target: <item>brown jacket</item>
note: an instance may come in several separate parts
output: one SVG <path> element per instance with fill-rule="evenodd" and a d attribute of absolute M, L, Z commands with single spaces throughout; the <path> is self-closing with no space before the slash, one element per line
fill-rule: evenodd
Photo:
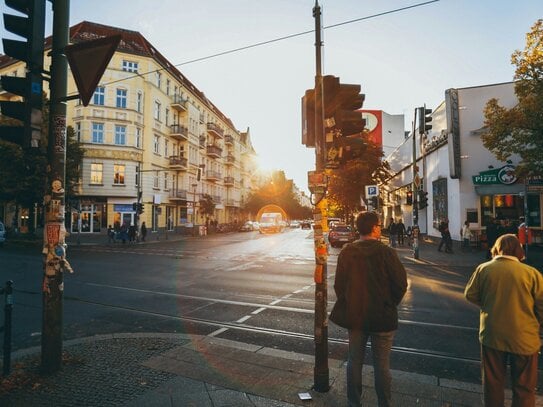
<path fill-rule="evenodd" d="M 364 241 L 356 241 L 345 246 L 339 255 L 336 272 L 334 288 L 338 299 L 334 307 L 341 306 L 341 303 L 346 303 L 347 317 L 347 329 L 361 329 L 365 332 L 386 332 L 396 330 L 398 326 L 398 318 L 397 307 L 401 301 L 407 289 L 406 271 L 398 257 L 395 250 L 376 240 L 366 240 Z"/>

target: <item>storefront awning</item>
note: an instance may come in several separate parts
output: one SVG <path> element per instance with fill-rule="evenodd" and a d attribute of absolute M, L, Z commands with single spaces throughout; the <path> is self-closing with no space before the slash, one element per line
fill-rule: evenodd
<path fill-rule="evenodd" d="M 478 195 L 497 195 L 514 194 L 518 194 L 524 191 L 524 185 L 522 184 L 505 185 L 501 184 L 493 184 L 489 185 L 475 185 L 475 190 Z"/>

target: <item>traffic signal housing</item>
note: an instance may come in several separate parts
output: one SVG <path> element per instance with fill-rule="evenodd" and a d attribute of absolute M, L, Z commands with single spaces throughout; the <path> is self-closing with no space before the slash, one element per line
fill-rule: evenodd
<path fill-rule="evenodd" d="M 418 207 L 419 209 L 423 209 L 427 207 L 428 205 L 428 196 L 427 198 L 428 193 L 422 190 L 419 190 L 418 193 Z"/>
<path fill-rule="evenodd" d="M 140 214 L 144 213 L 144 204 L 142 203 L 138 203 L 137 207 L 137 211 L 138 215 L 142 215 Z"/>
<path fill-rule="evenodd" d="M 309 148 L 310 147 L 315 147 L 315 89 L 306 90 L 305 94 L 302 98 L 302 144 Z"/>
<path fill-rule="evenodd" d="M 432 119 L 431 115 L 432 111 L 431 109 L 427 109 L 425 105 L 424 107 L 419 107 L 418 110 L 418 126 L 419 134 L 426 134 L 432 127 L 431 123 Z"/>
<path fill-rule="evenodd" d="M 1 115 L 22 121 L 23 126 L 0 126 L 0 138 L 19 144 L 24 148 L 33 147 L 38 147 L 41 136 L 42 114 L 42 83 L 44 44 L 45 10 L 45 0 L 5 0 L 6 6 L 26 15 L 25 17 L 8 14 L 4 13 L 4 27 L 8 31 L 24 38 L 25 41 L 6 39 L 2 40 L 5 54 L 13 58 L 26 63 L 26 77 L 0 76 L 1 87 L 11 99 L 18 96 L 22 98 L 22 101 L 4 100 L 0 102 Z"/>
<path fill-rule="evenodd" d="M 412 205 L 413 203 L 413 195 L 412 191 L 408 191 L 406 194 L 406 204 L 408 205 Z"/>

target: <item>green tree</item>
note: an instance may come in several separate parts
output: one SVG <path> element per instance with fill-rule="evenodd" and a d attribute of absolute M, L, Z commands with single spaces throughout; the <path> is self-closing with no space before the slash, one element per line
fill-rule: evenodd
<path fill-rule="evenodd" d="M 215 204 L 213 201 L 212 197 L 208 194 L 203 194 L 200 200 L 200 211 L 201 215 L 206 216 L 212 216 L 214 213 L 215 208 Z"/>
<path fill-rule="evenodd" d="M 333 170 L 329 180 L 328 192 L 329 206 L 333 209 L 329 215 L 341 217 L 346 219 L 360 207 L 360 197 L 365 195 L 365 186 L 375 184 L 388 173 L 388 164 L 381 161 L 383 154 L 381 148 L 371 141 L 366 141 L 361 147 L 360 158 L 348 162 L 341 169 Z"/>
<path fill-rule="evenodd" d="M 538 19 L 526 36 L 526 45 L 523 51 L 517 50 L 512 54 L 511 63 L 516 66 L 515 77 L 515 93 L 518 99 L 517 105 L 510 109 L 501 106 L 496 98 L 489 100 L 484 110 L 486 132 L 482 137 L 484 146 L 488 149 L 501 161 L 506 161 L 513 155 L 517 155 L 521 158 L 517 168 L 518 175 L 537 174 L 543 174 L 543 161 L 541 152 L 543 151 L 543 19 Z"/>

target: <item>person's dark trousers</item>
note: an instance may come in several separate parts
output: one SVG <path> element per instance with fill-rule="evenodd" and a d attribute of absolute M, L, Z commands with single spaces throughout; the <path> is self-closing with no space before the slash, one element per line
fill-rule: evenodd
<path fill-rule="evenodd" d="M 399 233 L 397 237 L 398 241 L 398 244 L 402 246 L 404 245 L 404 235 L 403 233 Z"/>
<path fill-rule="evenodd" d="M 512 403 L 512 407 L 531 407 L 535 406 L 535 395 L 537 383 L 537 376 L 538 354 L 528 355 L 520 355 L 501 351 L 481 345 L 482 375 L 484 399 L 484 406 L 491 407 L 504 406 L 504 391 L 506 376 L 507 364 L 507 360 L 510 360 L 511 370 L 511 378 L 513 398 Z"/>
<path fill-rule="evenodd" d="M 446 238 L 443 236 L 442 236 L 438 247 L 438 251 L 442 251 L 441 250 L 444 245 L 446 246 Z"/>

